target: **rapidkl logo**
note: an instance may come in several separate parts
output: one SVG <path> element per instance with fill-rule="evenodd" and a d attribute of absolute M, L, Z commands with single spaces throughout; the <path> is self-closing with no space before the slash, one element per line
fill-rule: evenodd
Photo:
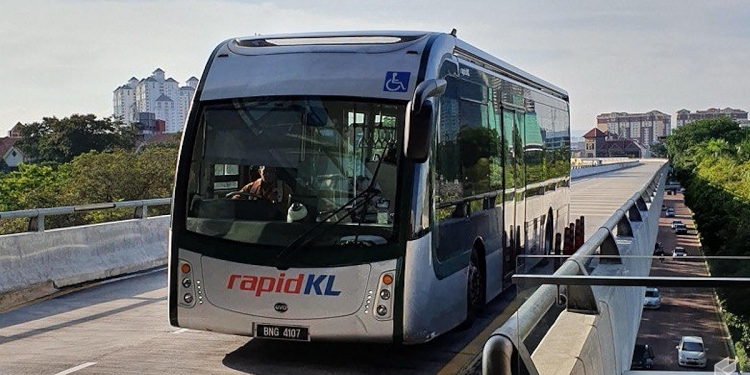
<path fill-rule="evenodd" d="M 263 293 L 277 293 L 315 295 L 338 296 L 341 292 L 334 289 L 335 275 L 331 275 L 299 274 L 295 277 L 286 277 L 286 273 L 281 272 L 277 278 L 272 277 L 234 274 L 229 275 L 227 289 L 254 292 L 255 296 L 259 296 Z"/>

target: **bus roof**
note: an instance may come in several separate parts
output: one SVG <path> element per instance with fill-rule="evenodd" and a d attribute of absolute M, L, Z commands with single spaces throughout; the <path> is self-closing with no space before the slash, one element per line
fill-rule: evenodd
<path fill-rule="evenodd" d="M 453 45 L 453 53 L 463 59 L 484 68 L 509 77 L 519 82 L 561 98 L 568 101 L 568 92 L 483 51 L 448 33 L 419 31 L 369 30 L 371 31 L 350 31 L 280 34 L 248 36 L 229 39 L 222 43 L 217 49 L 214 57 L 223 57 L 228 53 L 247 56 L 259 56 L 275 54 L 290 54 L 310 52 L 385 54 L 410 48 L 421 52 L 428 44 L 430 39 L 443 38 L 450 38 L 449 45 Z M 383 60 L 372 62 L 375 67 L 383 64 Z M 223 88 L 219 96 L 227 94 Z M 405 95 L 412 94 L 410 89 Z"/>

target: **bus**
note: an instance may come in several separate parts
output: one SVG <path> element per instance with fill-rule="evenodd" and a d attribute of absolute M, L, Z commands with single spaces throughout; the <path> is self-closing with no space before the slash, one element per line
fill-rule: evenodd
<path fill-rule="evenodd" d="M 369 31 L 275 35 L 232 38 L 219 44 L 209 58 L 194 97 L 181 140 L 171 214 L 168 271 L 168 306 L 171 326 L 271 339 L 298 341 L 355 341 L 406 344 L 424 343 L 459 326 L 469 325 L 484 305 L 509 287 L 512 273 L 536 266 L 527 255 L 549 255 L 569 221 L 570 155 L 569 101 L 567 92 L 458 39 L 454 33 L 403 31 Z"/>

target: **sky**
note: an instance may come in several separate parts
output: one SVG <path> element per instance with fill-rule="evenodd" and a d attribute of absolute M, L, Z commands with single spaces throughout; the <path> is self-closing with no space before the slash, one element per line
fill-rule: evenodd
<path fill-rule="evenodd" d="M 200 77 L 209 55 L 218 43 L 232 37 L 300 32 L 366 30 L 416 30 L 449 32 L 455 27 L 459 38 L 513 65 L 569 91 L 572 134 L 577 137 L 595 126 L 597 114 L 616 112 L 642 113 L 657 109 L 673 116 L 679 109 L 700 110 L 731 107 L 750 111 L 750 2 L 743 0 L 706 1 L 702 0 L 469 0 L 465 1 L 425 0 L 334 1 L 330 0 L 247 1 L 235 0 L 4 0 L 0 20 L 0 136 L 5 136 L 15 123 L 33 123 L 52 116 L 61 118 L 76 114 L 94 114 L 101 118 L 113 115 L 112 92 L 132 77 L 147 78 L 158 67 L 183 85 L 190 76 Z"/>

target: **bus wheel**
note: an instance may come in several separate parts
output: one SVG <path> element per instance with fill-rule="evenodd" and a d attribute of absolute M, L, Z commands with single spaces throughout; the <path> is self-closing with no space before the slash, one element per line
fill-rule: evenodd
<path fill-rule="evenodd" d="M 485 302 L 485 281 L 484 271 L 481 266 L 479 260 L 479 256 L 476 250 L 473 250 L 468 268 L 467 304 L 467 322 L 470 323 L 475 319 L 484 306 Z"/>

